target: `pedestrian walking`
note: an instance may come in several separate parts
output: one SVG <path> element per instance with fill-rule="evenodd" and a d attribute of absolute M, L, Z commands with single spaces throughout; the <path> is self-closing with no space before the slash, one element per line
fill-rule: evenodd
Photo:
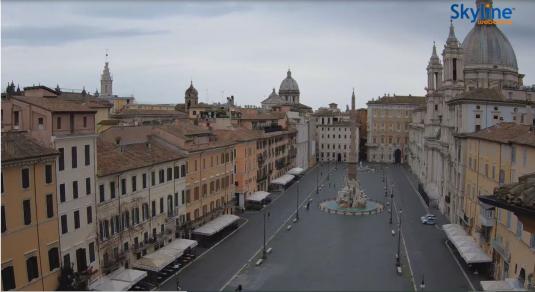
<path fill-rule="evenodd" d="M 310 201 L 308 201 L 306 205 L 306 210 L 309 210 L 310 205 Z"/>
<path fill-rule="evenodd" d="M 235 290 L 237 292 L 241 292 L 242 290 L 242 286 L 240 283 Z"/>
<path fill-rule="evenodd" d="M 177 278 L 176 283 L 176 287 L 177 291 L 181 291 L 182 290 L 179 284 L 179 280 Z"/>

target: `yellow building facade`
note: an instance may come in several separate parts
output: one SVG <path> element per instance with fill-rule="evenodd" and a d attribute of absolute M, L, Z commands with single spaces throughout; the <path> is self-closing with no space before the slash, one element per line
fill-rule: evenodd
<path fill-rule="evenodd" d="M 1 256 L 2 264 L 2 290 L 54 290 L 58 288 L 58 279 L 60 272 L 60 260 L 59 251 L 60 247 L 57 210 L 55 163 L 57 155 L 55 150 L 41 146 L 22 132 L 4 132 L 2 136 L 2 192 L 1 196 L 2 240 Z"/>
<path fill-rule="evenodd" d="M 511 123 L 503 123 L 466 136 L 465 143 L 466 147 L 464 169 L 465 179 L 464 206 L 463 210 L 464 214 L 463 223 L 468 232 L 488 255 L 494 260 L 493 276 L 497 279 L 519 278 L 522 268 L 524 276 L 535 271 L 535 233 L 527 232 L 513 212 L 497 207 L 481 203 L 478 197 L 492 196 L 497 187 L 518 182 L 518 178 L 523 175 L 535 172 L 535 135 L 530 126 Z"/>

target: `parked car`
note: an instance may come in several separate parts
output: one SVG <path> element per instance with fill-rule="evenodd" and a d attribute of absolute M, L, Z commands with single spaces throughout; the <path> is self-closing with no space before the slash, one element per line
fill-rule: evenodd
<path fill-rule="evenodd" d="M 422 224 L 431 225 L 437 224 L 436 223 L 436 216 L 432 214 L 427 214 L 423 216 L 422 215 L 421 220 Z"/>

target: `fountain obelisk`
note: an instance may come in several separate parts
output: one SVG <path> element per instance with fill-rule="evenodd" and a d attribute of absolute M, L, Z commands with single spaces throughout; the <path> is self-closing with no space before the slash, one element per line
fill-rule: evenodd
<path fill-rule="evenodd" d="M 355 108 L 355 93 L 353 89 L 352 98 L 352 104 L 350 114 L 350 124 L 351 128 L 350 131 L 351 137 L 349 159 L 347 169 L 346 184 L 343 189 L 338 192 L 337 203 L 343 208 L 366 208 L 366 198 L 360 188 L 357 178 L 357 161 L 356 140 L 357 133 L 356 126 L 357 114 Z"/>

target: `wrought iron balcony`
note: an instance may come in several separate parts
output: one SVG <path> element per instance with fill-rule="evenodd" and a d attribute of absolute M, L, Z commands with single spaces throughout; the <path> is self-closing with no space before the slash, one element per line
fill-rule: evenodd
<path fill-rule="evenodd" d="M 501 241 L 496 240 L 492 240 L 491 242 L 491 246 L 492 246 L 494 250 L 502 256 L 506 262 L 510 262 L 510 258 L 511 256 L 510 251 L 506 249 Z"/>

